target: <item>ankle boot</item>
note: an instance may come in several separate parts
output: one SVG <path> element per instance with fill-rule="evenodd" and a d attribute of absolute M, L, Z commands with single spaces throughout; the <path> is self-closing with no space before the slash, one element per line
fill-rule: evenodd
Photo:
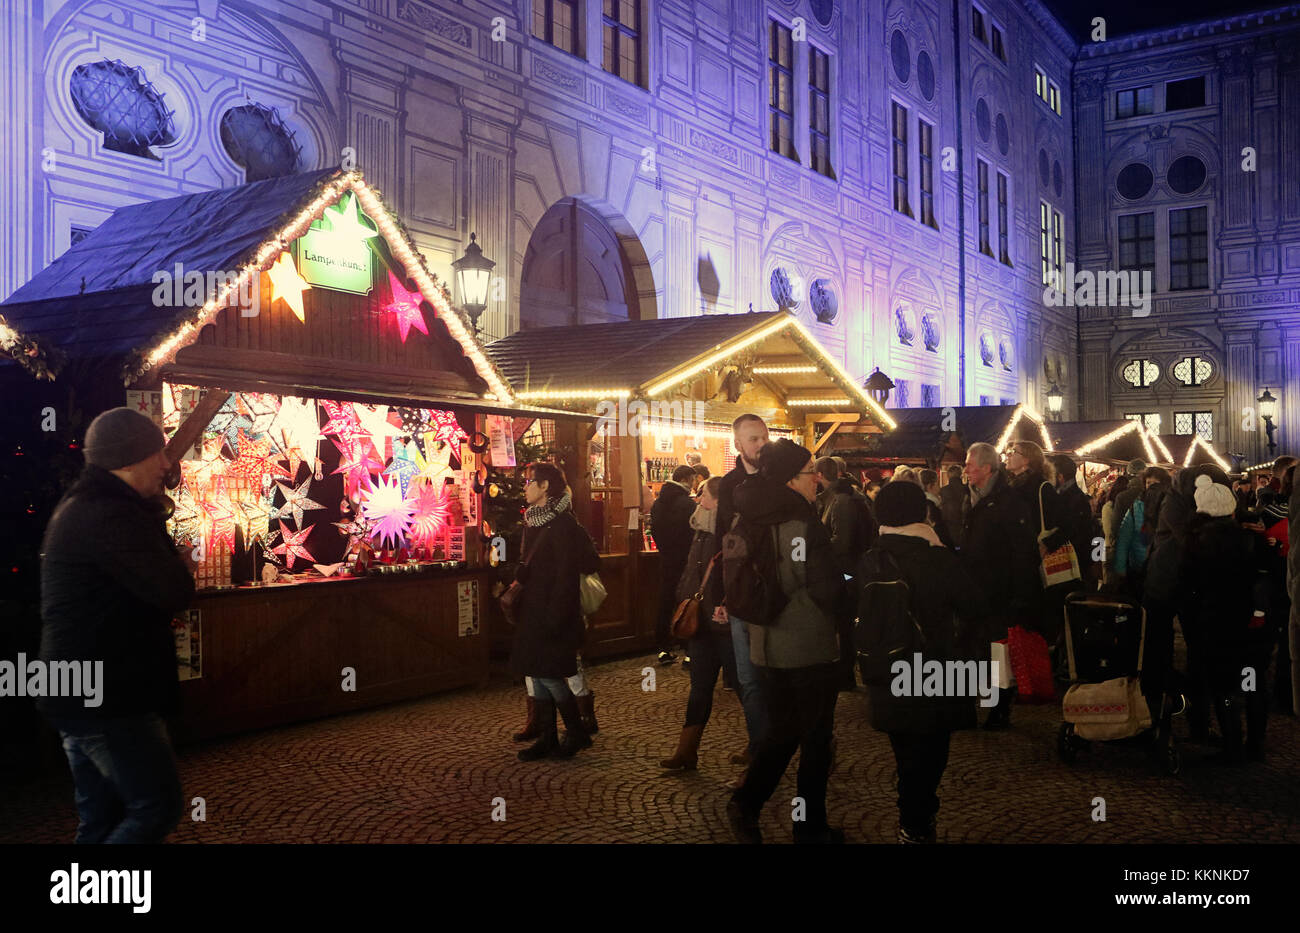
<path fill-rule="evenodd" d="M 589 692 L 584 696 L 575 696 L 584 727 L 589 735 L 598 732 L 598 726 L 594 711 L 594 692 Z"/>
<path fill-rule="evenodd" d="M 698 749 L 704 727 L 703 725 L 683 726 L 675 751 L 670 758 L 660 760 L 660 767 L 673 770 L 696 770 L 698 758 Z"/>
<path fill-rule="evenodd" d="M 557 728 L 555 719 L 556 705 L 550 698 L 536 698 L 535 703 L 535 713 L 539 739 L 532 745 L 518 753 L 518 760 L 523 761 L 532 761 L 546 757 L 559 747 Z"/>
<path fill-rule="evenodd" d="M 1011 710 L 1014 688 L 999 691 L 999 698 L 997 703 L 990 711 L 983 728 L 990 730 L 1005 729 L 1010 726 Z"/>
<path fill-rule="evenodd" d="M 553 753 L 556 758 L 572 758 L 580 750 L 591 746 L 592 742 L 583 725 L 576 698 L 571 695 L 555 704 L 564 722 L 566 731 Z"/>
<path fill-rule="evenodd" d="M 1222 751 L 1213 757 L 1216 762 L 1227 764 L 1239 764 L 1243 759 L 1242 739 L 1243 735 L 1240 704 L 1231 697 L 1216 697 L 1214 705 L 1222 736 Z"/>
<path fill-rule="evenodd" d="M 540 736 L 536 713 L 536 699 L 532 696 L 527 696 L 527 704 L 526 721 L 523 727 L 511 737 L 514 742 L 533 741 Z"/>

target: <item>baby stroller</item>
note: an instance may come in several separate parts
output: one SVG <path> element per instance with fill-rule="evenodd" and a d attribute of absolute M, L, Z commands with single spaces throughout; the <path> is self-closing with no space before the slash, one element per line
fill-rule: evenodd
<path fill-rule="evenodd" d="M 1062 701 L 1063 721 L 1058 734 L 1058 751 L 1063 762 L 1072 763 L 1081 749 L 1089 749 L 1092 742 L 1114 742 L 1126 740 L 1145 742 L 1161 771 L 1173 776 L 1181 770 L 1181 757 L 1172 737 L 1171 717 L 1181 709 L 1182 698 L 1163 697 L 1154 721 L 1140 686 L 1146 623 L 1144 609 L 1130 601 L 1098 593 L 1078 592 L 1070 594 L 1065 601 L 1065 636 L 1071 685 Z"/>

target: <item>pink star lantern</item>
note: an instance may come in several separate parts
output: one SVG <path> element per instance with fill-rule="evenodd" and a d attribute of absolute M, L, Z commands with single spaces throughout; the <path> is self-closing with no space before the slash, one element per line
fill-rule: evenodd
<path fill-rule="evenodd" d="M 371 488 L 371 474 L 381 472 L 384 468 L 384 463 L 372 455 L 372 446 L 368 439 L 362 438 L 348 445 L 336 444 L 340 450 L 340 466 L 332 472 L 345 476 L 345 492 L 349 498 L 357 498 L 359 490 Z"/>
<path fill-rule="evenodd" d="M 310 563 L 315 563 L 315 559 L 307 549 L 303 543 L 310 534 L 314 526 L 309 526 L 298 531 L 291 531 L 281 518 L 279 522 L 282 544 L 272 549 L 272 553 L 283 556 L 288 569 L 292 569 L 296 558 L 301 558 Z"/>
<path fill-rule="evenodd" d="M 426 434 L 426 444 L 427 442 L 427 433 L 433 433 L 434 439 L 453 445 L 453 451 L 458 452 L 457 442 L 461 440 L 468 440 L 469 436 L 451 411 L 430 410 L 429 430 Z"/>
<path fill-rule="evenodd" d="M 327 401 L 321 401 L 330 419 L 320 429 L 320 433 L 327 435 L 333 434 L 345 442 L 352 442 L 365 434 L 355 411 L 351 403 L 338 403 Z"/>
<path fill-rule="evenodd" d="M 435 537 L 441 533 L 449 518 L 449 503 L 445 494 L 445 486 L 426 485 L 419 486 L 419 491 L 414 503 L 414 510 L 410 532 L 410 537 L 413 544 L 429 548 L 433 547 Z"/>
<path fill-rule="evenodd" d="M 428 331 L 420 306 L 423 299 L 419 291 L 407 291 L 390 270 L 388 274 L 392 300 L 385 310 L 393 312 L 396 318 L 402 344 L 406 341 L 410 328 L 414 327 L 421 332 L 427 335 Z"/>
<path fill-rule="evenodd" d="M 382 477 L 364 498 L 363 511 L 366 518 L 372 522 L 371 536 L 380 540 L 381 547 L 397 547 L 409 533 L 416 504 L 403 496 L 400 483 L 396 477 Z"/>

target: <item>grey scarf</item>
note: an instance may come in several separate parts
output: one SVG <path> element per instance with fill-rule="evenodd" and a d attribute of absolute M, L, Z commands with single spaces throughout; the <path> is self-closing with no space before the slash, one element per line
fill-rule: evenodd
<path fill-rule="evenodd" d="M 549 499 L 545 502 L 537 505 L 528 507 L 525 511 L 525 524 L 529 527 L 539 527 L 544 525 L 560 514 L 568 510 L 571 505 L 571 491 L 567 489 L 559 499 L 553 501 Z"/>

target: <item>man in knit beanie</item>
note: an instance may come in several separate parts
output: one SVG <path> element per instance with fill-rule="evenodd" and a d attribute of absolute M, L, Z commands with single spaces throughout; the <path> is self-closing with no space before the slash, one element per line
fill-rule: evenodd
<path fill-rule="evenodd" d="M 74 779 L 79 818 L 77 843 L 158 843 L 175 827 L 183 808 L 181 788 L 163 716 L 174 711 L 178 695 L 177 665 L 170 620 L 189 605 L 195 590 L 189 563 L 179 556 L 166 528 L 158 500 L 170 465 L 162 432 L 151 420 L 125 407 L 99 414 L 86 433 L 84 472 L 58 504 L 45 533 L 41 552 L 42 631 L 40 661 L 100 670 L 94 695 L 41 695 L 36 706 L 60 733 Z"/>

